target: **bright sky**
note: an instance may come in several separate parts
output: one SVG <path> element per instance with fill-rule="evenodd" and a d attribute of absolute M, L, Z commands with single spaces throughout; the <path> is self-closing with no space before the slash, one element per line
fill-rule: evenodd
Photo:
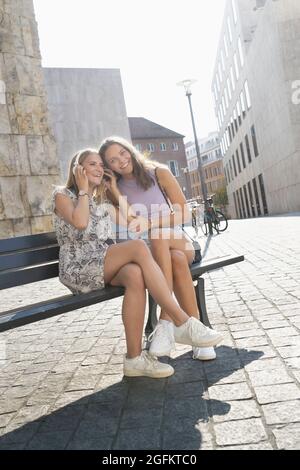
<path fill-rule="evenodd" d="M 128 116 L 137 116 L 144 117 L 185 135 L 189 138 L 192 134 L 191 122 L 188 104 L 183 88 L 176 86 L 177 82 L 187 78 L 193 78 L 199 81 L 193 85 L 192 101 L 198 136 L 203 137 L 217 128 L 211 91 L 211 82 L 224 9 L 226 0 L 34 0 L 36 17 L 38 25 L 43 66 L 52 67 L 99 68 L 120 68 Z"/>

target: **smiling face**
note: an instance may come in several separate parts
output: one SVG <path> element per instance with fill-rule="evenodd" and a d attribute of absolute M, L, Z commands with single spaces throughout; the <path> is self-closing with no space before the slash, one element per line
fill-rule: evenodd
<path fill-rule="evenodd" d="M 133 169 L 132 158 L 130 153 L 127 149 L 122 146 L 118 144 L 111 144 L 105 152 L 105 160 L 109 168 L 120 175 L 125 178 L 133 177 Z"/>
<path fill-rule="evenodd" d="M 85 170 L 86 171 L 86 175 L 91 186 L 99 186 L 101 183 L 103 177 L 104 171 L 104 167 L 103 162 L 101 158 L 98 153 L 91 153 L 80 163 Z"/>

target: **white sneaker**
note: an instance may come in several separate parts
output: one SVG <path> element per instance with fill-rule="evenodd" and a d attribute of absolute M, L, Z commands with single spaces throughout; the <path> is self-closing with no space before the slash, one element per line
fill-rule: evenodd
<path fill-rule="evenodd" d="M 193 359 L 196 359 L 204 361 L 214 360 L 216 357 L 216 353 L 213 347 L 208 347 L 204 348 L 200 347 L 193 347 Z"/>
<path fill-rule="evenodd" d="M 132 377 L 138 377 L 143 376 L 155 378 L 163 378 L 168 377 L 174 374 L 174 370 L 172 366 L 160 362 L 155 358 L 149 355 L 147 351 L 142 351 L 140 356 L 131 359 L 131 358 L 124 357 L 124 362 L 123 371 L 125 376 Z"/>
<path fill-rule="evenodd" d="M 178 327 L 174 326 L 174 332 L 175 340 L 177 343 L 200 347 L 209 347 L 214 346 L 223 340 L 223 335 L 214 330 L 209 328 L 204 325 L 197 319 L 191 316 L 184 324 Z"/>
<path fill-rule="evenodd" d="M 159 320 L 159 321 L 153 332 L 150 334 L 148 339 L 150 343 L 149 354 L 153 356 L 159 357 L 164 356 L 170 356 L 171 350 L 175 348 L 174 329 L 174 323 L 164 320 Z"/>

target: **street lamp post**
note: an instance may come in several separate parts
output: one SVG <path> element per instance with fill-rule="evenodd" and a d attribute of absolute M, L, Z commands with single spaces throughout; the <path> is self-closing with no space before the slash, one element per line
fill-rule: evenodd
<path fill-rule="evenodd" d="M 207 190 L 204 176 L 203 171 L 200 152 L 197 135 L 195 123 L 192 106 L 191 97 L 192 93 L 191 91 L 191 87 L 197 80 L 188 79 L 177 83 L 178 86 L 183 86 L 185 90 L 186 94 L 188 98 L 191 117 L 194 137 L 196 152 L 197 159 L 198 163 L 198 169 L 200 177 L 201 187 L 204 203 L 205 211 L 208 207 L 207 194 Z M 213 233 L 212 224 L 210 220 L 208 220 L 209 234 L 212 235 Z"/>

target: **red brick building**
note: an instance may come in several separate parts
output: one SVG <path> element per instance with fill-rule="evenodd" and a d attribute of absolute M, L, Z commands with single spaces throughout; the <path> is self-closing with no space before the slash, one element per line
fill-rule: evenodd
<path fill-rule="evenodd" d="M 191 191 L 189 178 L 187 178 L 187 163 L 184 142 L 183 143 L 184 135 L 178 133 L 162 126 L 147 119 L 139 117 L 130 117 L 128 118 L 132 142 L 137 149 L 142 152 L 148 152 L 152 155 L 149 157 L 168 166 L 171 171 L 176 178 L 184 193 L 187 199 L 191 197 Z"/>

